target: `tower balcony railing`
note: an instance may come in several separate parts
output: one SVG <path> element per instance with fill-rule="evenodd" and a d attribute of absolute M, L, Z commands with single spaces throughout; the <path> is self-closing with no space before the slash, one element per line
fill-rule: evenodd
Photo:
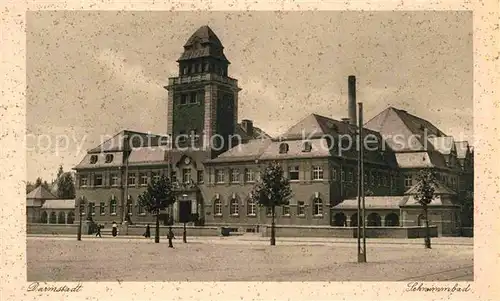
<path fill-rule="evenodd" d="M 169 86 L 174 85 L 193 83 L 201 82 L 206 81 L 216 81 L 237 86 L 237 80 L 232 78 L 212 73 L 204 73 L 204 74 L 182 75 L 184 76 L 177 77 L 173 77 L 169 78 Z"/>

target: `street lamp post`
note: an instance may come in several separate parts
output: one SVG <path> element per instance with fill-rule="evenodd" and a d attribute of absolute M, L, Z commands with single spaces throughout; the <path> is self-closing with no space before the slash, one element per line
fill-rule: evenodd
<path fill-rule="evenodd" d="M 80 241 L 81 241 L 82 227 L 82 221 L 84 206 L 84 199 L 83 195 L 80 199 L 79 208 L 79 224 L 77 236 L 77 240 Z"/>
<path fill-rule="evenodd" d="M 186 224 L 186 220 L 184 220 L 183 227 L 183 242 L 186 243 L 187 243 L 187 235 Z M 184 201 L 188 201 L 185 199 L 187 198 L 187 194 L 183 194 L 182 196 Z"/>

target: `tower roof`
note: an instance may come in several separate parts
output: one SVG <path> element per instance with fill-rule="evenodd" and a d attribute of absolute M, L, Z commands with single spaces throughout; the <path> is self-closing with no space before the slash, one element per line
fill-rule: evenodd
<path fill-rule="evenodd" d="M 188 40 L 184 46 L 185 47 L 187 47 L 192 46 L 198 42 L 202 44 L 205 43 L 209 43 L 219 47 L 223 48 L 223 46 L 221 42 L 217 36 L 213 31 L 208 25 L 204 25 L 197 30 Z"/>
<path fill-rule="evenodd" d="M 184 51 L 178 61 L 182 61 L 205 57 L 212 57 L 225 62 L 229 63 L 223 52 L 224 48 L 220 40 L 210 27 L 207 25 L 205 25 L 196 30 L 187 41 L 184 46 Z"/>

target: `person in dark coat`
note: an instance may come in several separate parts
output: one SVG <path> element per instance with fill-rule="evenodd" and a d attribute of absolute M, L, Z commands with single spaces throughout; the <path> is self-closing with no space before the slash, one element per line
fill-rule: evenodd
<path fill-rule="evenodd" d="M 117 225 L 113 220 L 112 229 L 112 236 L 115 237 L 117 236 Z"/>
<path fill-rule="evenodd" d="M 96 234 L 96 238 L 98 235 L 101 239 L 102 238 L 101 233 L 101 227 L 103 227 L 99 224 L 97 224 L 96 229 L 97 229 Z"/>
<path fill-rule="evenodd" d="M 148 223 L 146 227 L 146 232 L 144 233 L 144 237 L 146 238 L 150 238 L 151 236 L 150 231 L 150 227 Z"/>

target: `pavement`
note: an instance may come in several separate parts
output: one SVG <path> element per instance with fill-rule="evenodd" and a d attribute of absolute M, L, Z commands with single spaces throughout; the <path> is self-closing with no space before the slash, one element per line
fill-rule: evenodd
<path fill-rule="evenodd" d="M 212 237 L 188 237 L 188 243 L 182 243 L 182 238 L 178 237 L 174 242 L 174 248 L 168 248 L 168 240 L 162 236 L 158 245 L 153 240 L 140 237 L 109 237 L 97 238 L 84 235 L 81 242 L 76 240 L 76 236 L 30 235 L 27 239 L 27 281 L 406 281 L 473 281 L 473 252 L 472 239 L 456 238 L 434 238 L 432 249 L 424 249 L 423 239 L 367 239 L 367 263 L 357 263 L 356 239 L 306 238 L 277 237 L 276 246 L 270 246 L 268 238 L 256 236 Z"/>
<path fill-rule="evenodd" d="M 219 236 L 187 236 L 187 240 L 190 242 L 214 244 L 252 244 L 269 243 L 269 237 L 263 237 L 259 235 L 251 234 L 225 237 Z M 312 237 L 276 237 L 277 244 L 282 243 L 286 244 L 313 245 L 350 244 L 357 244 L 357 238 L 334 238 Z M 385 244 L 391 245 L 395 244 L 402 245 L 423 245 L 423 238 L 412 239 L 400 238 L 367 238 L 365 243 L 370 244 L 384 245 Z M 431 239 L 432 245 L 447 246 L 473 246 L 473 238 L 465 237 L 436 237 Z M 154 237 L 147 239 L 142 236 L 120 236 L 114 237 L 105 235 L 101 238 L 94 235 L 82 235 L 82 240 L 101 240 L 120 241 L 141 240 L 146 242 L 150 240 L 154 240 Z M 51 239 L 76 240 L 76 235 L 31 234 L 26 236 L 30 239 Z M 160 242 L 167 242 L 167 238 L 161 235 Z M 182 240 L 182 237 L 175 237 L 177 241 Z"/>

